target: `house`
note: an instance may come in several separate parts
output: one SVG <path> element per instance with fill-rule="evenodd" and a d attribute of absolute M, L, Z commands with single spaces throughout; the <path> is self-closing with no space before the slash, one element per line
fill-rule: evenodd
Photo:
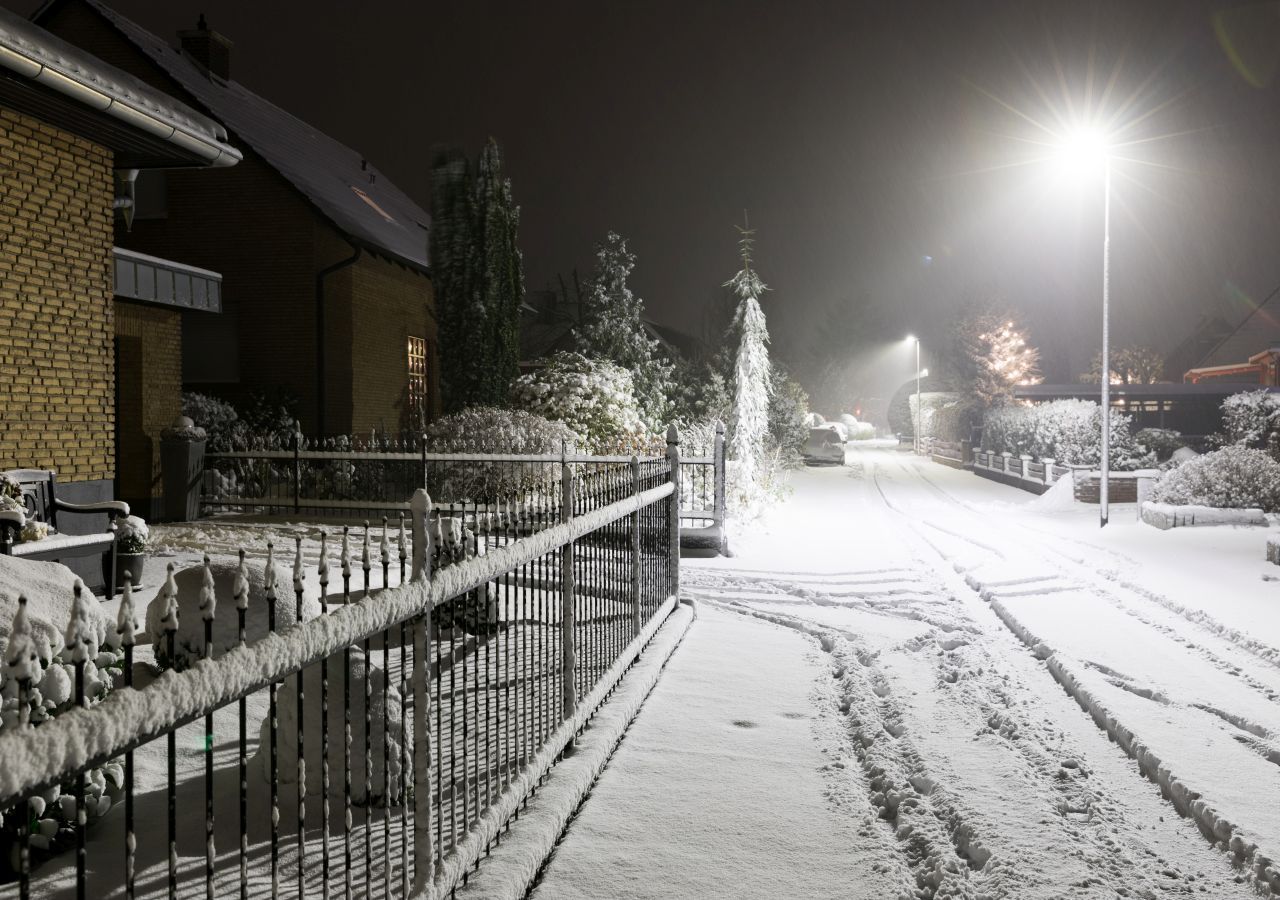
<path fill-rule="evenodd" d="M 1280 289 L 1276 289 L 1237 326 L 1223 336 L 1184 373 L 1184 381 L 1197 384 L 1209 382 L 1270 387 L 1280 386 L 1280 300 Z"/>
<path fill-rule="evenodd" d="M 191 172 L 143 173 L 136 185 L 137 204 L 130 230 L 117 236 L 121 246 L 148 256 L 180 259 L 222 274 L 221 315 L 212 318 L 194 311 L 183 317 L 182 379 L 185 387 L 237 401 L 262 388 L 296 397 L 303 430 L 309 434 L 350 434 L 375 429 L 416 429 L 439 408 L 434 303 L 427 252 L 429 216 L 366 158 L 255 93 L 233 78 L 231 41 L 208 26 L 202 17 L 193 29 L 181 32 L 176 48 L 96 0 L 51 0 L 34 17 L 42 26 L 226 125 L 231 141 L 245 153 L 239 166 L 210 174 Z"/>
<path fill-rule="evenodd" d="M 186 309 L 202 308 L 205 319 L 215 320 L 221 281 L 217 272 L 191 266 L 184 257 L 163 258 L 132 253 L 115 245 L 114 215 L 130 210 L 134 174 L 181 168 L 193 181 L 233 167 L 241 157 L 220 125 L 178 101 L 4 9 L 0 14 L 0 468 L 55 469 L 62 498 L 76 503 L 124 497 L 145 516 L 158 493 L 158 439 L 160 429 L 181 412 L 181 317 Z M 84 523 L 87 530 L 105 530 L 104 517 Z M 82 572 L 91 585 L 101 577 Z"/>

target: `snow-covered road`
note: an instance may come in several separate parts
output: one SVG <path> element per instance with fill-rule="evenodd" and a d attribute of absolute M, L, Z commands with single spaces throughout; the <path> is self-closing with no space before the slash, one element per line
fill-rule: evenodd
<path fill-rule="evenodd" d="M 736 558 L 685 563 L 684 591 L 702 602 L 809 633 L 834 675 L 833 703 L 847 720 L 842 755 L 848 793 L 877 810 L 891 850 L 882 864 L 892 871 L 900 896 L 1017 898 L 1210 896 L 1217 899 L 1280 893 L 1280 789 L 1280 585 L 1263 559 L 1264 529 L 1187 529 L 1164 533 L 1132 521 L 1133 507 L 1115 507 L 1109 529 L 1098 531 L 1095 510 L 1079 510 L 902 454 L 879 450 L 850 451 L 848 467 L 798 472 L 794 495 L 771 520 L 768 531 L 739 540 Z"/>

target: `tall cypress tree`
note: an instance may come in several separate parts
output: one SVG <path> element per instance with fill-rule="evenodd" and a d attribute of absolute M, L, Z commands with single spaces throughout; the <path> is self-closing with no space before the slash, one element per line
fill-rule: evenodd
<path fill-rule="evenodd" d="M 522 258 L 517 245 L 519 210 L 513 202 L 510 181 L 502 176 L 500 150 L 492 139 L 482 151 L 474 172 L 462 153 L 450 150 L 438 156 L 432 170 L 432 203 L 431 256 L 438 314 L 442 388 L 448 412 L 478 405 L 504 405 L 510 384 L 518 373 L 519 345 L 519 309 L 523 294 Z"/>
<path fill-rule="evenodd" d="M 734 394 L 729 442 L 727 450 L 729 457 L 737 461 L 743 489 L 749 494 L 754 492 L 763 461 L 772 383 L 772 369 L 767 346 L 769 338 L 765 318 L 758 299 L 768 288 L 753 269 L 751 254 L 755 232 L 748 227 L 738 228 L 741 235 L 740 250 L 744 266 L 725 286 L 731 288 L 739 300 L 733 328 L 739 339 L 735 358 L 734 373 Z"/>

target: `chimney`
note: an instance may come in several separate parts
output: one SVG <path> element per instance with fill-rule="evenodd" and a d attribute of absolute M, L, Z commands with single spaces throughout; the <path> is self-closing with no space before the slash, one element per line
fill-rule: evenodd
<path fill-rule="evenodd" d="M 233 43 L 220 33 L 209 29 L 202 12 L 195 29 L 180 31 L 179 36 L 183 53 L 197 63 L 209 73 L 217 76 L 225 81 L 230 79 L 230 51 Z"/>

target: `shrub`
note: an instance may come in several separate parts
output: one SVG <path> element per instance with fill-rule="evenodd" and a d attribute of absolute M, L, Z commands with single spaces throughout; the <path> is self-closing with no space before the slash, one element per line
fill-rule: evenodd
<path fill-rule="evenodd" d="M 807 423 L 809 398 L 803 387 L 782 369 L 775 364 L 773 368 L 773 389 L 769 403 L 769 444 L 778 450 L 778 455 L 785 467 L 795 468 L 802 464 L 802 453 L 808 437 L 809 427 Z"/>
<path fill-rule="evenodd" d="M 1016 455 L 1027 454 L 1037 458 L 1052 458 L 1062 464 L 1097 465 L 1101 458 L 1101 411 L 1098 404 L 1081 400 L 1058 400 L 1032 405 L 1011 404 L 990 409 L 984 417 L 982 447 L 997 453 L 1006 451 Z M 1131 470 L 1152 465 L 1154 457 L 1138 447 L 1130 431 L 1131 417 L 1113 410 L 1111 416 L 1111 467 L 1118 471 Z"/>
<path fill-rule="evenodd" d="M 867 422 L 856 422 L 854 426 L 850 431 L 849 440 L 856 441 L 862 441 L 874 439 L 876 430 L 875 426 Z"/>
<path fill-rule="evenodd" d="M 1269 437 L 1280 430 L 1280 395 L 1260 390 L 1231 395 L 1224 400 L 1221 406 L 1224 432 L 1218 439 L 1223 446 L 1234 445 L 1257 448 L 1265 448 Z"/>
<path fill-rule="evenodd" d="M 1151 499 L 1157 502 L 1179 505 L 1198 505 L 1221 508 L 1260 508 L 1270 513 L 1280 508 L 1280 465 L 1263 451 L 1239 446 L 1229 446 L 1192 459 L 1164 473 L 1153 488 Z"/>
<path fill-rule="evenodd" d="M 522 410 L 504 410 L 491 407 L 473 407 L 437 420 L 429 426 L 426 435 L 428 451 L 439 453 L 559 454 L 566 441 L 571 451 L 582 443 L 582 438 L 563 422 L 553 422 L 539 415 Z M 519 495 L 558 477 L 558 464 L 543 465 L 490 463 L 468 463 L 457 465 L 447 464 L 431 471 L 432 481 L 429 487 L 436 500 L 450 502 L 464 500 L 486 503 Z"/>
<path fill-rule="evenodd" d="M 661 442 L 661 436 L 649 434 L 641 419 L 630 374 L 611 362 L 587 358 L 577 353 L 561 352 L 546 359 L 544 365 L 536 371 L 519 377 L 511 386 L 510 399 L 515 407 L 564 424 L 585 440 L 587 452 L 601 454 L 648 453 Z"/>
<path fill-rule="evenodd" d="M 236 410 L 230 403 L 205 394 L 187 392 L 182 395 L 183 414 L 193 420 L 195 426 L 205 429 L 207 440 L 206 450 L 210 452 L 223 452 L 243 448 L 249 430 Z"/>
<path fill-rule="evenodd" d="M 1153 454 L 1158 462 L 1163 462 L 1169 460 L 1175 451 L 1187 445 L 1179 432 L 1170 429 L 1154 428 L 1143 428 L 1134 435 L 1135 444 L 1145 453 Z"/>

